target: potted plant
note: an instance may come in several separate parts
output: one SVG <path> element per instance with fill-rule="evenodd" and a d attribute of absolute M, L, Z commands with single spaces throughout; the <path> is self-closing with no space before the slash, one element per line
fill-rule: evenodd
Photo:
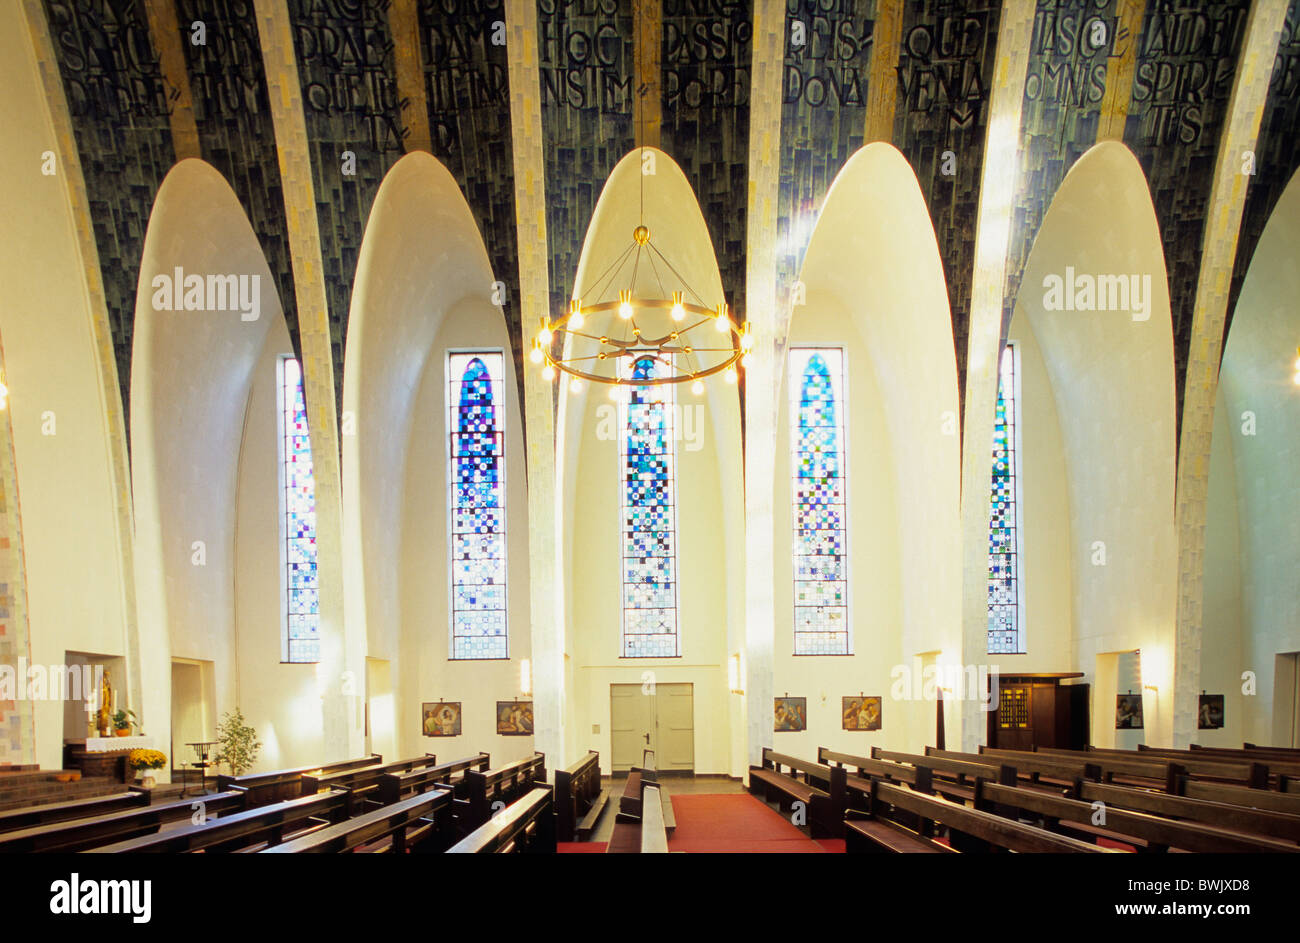
<path fill-rule="evenodd" d="M 136 773 L 137 777 L 144 788 L 153 788 L 155 784 L 154 770 L 161 769 L 167 762 L 166 755 L 160 751 L 149 749 L 135 749 L 130 752 L 127 760 L 128 764 Z"/>
<path fill-rule="evenodd" d="M 229 766 L 233 776 L 241 775 L 252 767 L 262 744 L 257 739 L 255 729 L 246 724 L 241 711 L 237 707 L 234 711 L 226 713 L 217 729 L 217 739 L 218 751 L 215 757 L 215 763 Z"/>
<path fill-rule="evenodd" d="M 115 736 L 122 737 L 131 735 L 131 727 L 139 727 L 136 722 L 134 713 L 132 711 L 119 709 L 113 716 L 113 724 Z"/>

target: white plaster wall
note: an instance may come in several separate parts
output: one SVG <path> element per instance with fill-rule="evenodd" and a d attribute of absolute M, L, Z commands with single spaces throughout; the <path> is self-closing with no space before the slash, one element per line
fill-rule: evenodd
<path fill-rule="evenodd" d="M 415 399 L 406 470 L 400 566 L 402 640 L 399 659 L 404 681 L 396 719 L 401 754 L 408 757 L 430 751 L 449 761 L 486 750 L 495 766 L 532 755 L 533 737 L 501 736 L 495 732 L 495 702 L 527 697 L 520 690 L 520 661 L 530 658 L 528 576 L 527 491 L 518 394 L 506 328 L 498 310 L 480 299 L 466 299 L 446 316 L 430 352 Z M 448 350 L 504 350 L 505 387 L 493 389 L 498 403 L 504 404 L 507 537 L 507 621 L 509 660 L 450 660 L 448 436 L 446 363 Z M 424 738 L 421 728 L 421 703 L 441 700 L 462 702 L 462 736 L 453 738 Z"/>
<path fill-rule="evenodd" d="M 213 662 L 216 702 L 219 716 L 238 704 L 235 639 L 237 486 L 245 419 L 256 366 L 264 357 L 270 325 L 284 321 L 271 275 L 258 241 L 234 193 L 216 170 L 200 160 L 180 161 L 160 186 L 146 235 L 137 294 L 131 388 L 131 430 L 136 532 L 136 563 L 144 705 L 154 731 L 170 717 L 171 656 Z M 260 275 L 261 310 L 256 320 L 244 320 L 239 311 L 154 311 L 152 279 L 161 272 L 171 276 L 177 266 L 187 274 Z M 262 763 L 273 763 L 277 757 L 265 750 Z"/>
<path fill-rule="evenodd" d="M 1273 743 L 1273 683 L 1275 654 L 1300 650 L 1300 595 L 1297 591 L 1297 574 L 1300 570 L 1300 516 L 1297 511 L 1300 488 L 1300 387 L 1292 382 L 1300 337 L 1300 272 L 1296 248 L 1300 243 L 1300 178 L 1293 178 L 1275 209 L 1259 243 L 1244 282 L 1226 345 L 1220 376 L 1225 423 L 1234 463 L 1239 518 L 1242 642 L 1235 686 L 1239 691 L 1241 671 L 1254 671 L 1259 684 L 1255 696 L 1243 697 L 1242 739 L 1261 744 Z M 1244 412 L 1255 414 L 1255 436 L 1241 434 Z M 1213 628 L 1207 620 L 1205 630 L 1207 638 Z"/>
<path fill-rule="evenodd" d="M 934 652 L 940 665 L 960 663 L 959 458 L 955 356 L 944 276 L 929 215 L 910 165 L 891 145 L 875 144 L 862 149 L 846 164 L 826 198 L 801 272 L 809 303 L 794 309 L 789 346 L 835 345 L 845 347 L 847 396 L 849 608 L 854 641 L 852 656 L 794 656 L 789 384 L 799 379 L 785 375 L 779 399 L 774 507 L 776 614 L 774 693 L 808 697 L 808 731 L 772 735 L 779 751 L 808 756 L 820 745 L 862 755 L 875 746 L 915 751 L 935 741 L 935 702 L 921 697 L 922 654 Z M 843 732 L 840 698 L 860 693 L 883 696 L 881 732 Z M 948 706 L 949 737 L 958 738 L 956 712 Z M 896 668 L 916 684 L 896 686 Z"/>
<path fill-rule="evenodd" d="M 280 357 L 293 354 L 283 317 L 273 320 L 253 374 L 240 451 L 235 525 L 234 642 L 237 669 L 235 699 L 262 742 L 256 770 L 281 769 L 321 762 L 324 752 L 321 700 L 316 665 L 282 663 L 282 646 L 285 576 L 281 555 L 283 535 L 280 502 L 278 392 Z"/>
<path fill-rule="evenodd" d="M 0 189 L 0 219 L 4 220 L 6 250 L 0 254 L 0 315 L 22 524 L 32 662 L 43 665 L 63 664 L 69 650 L 123 657 L 127 652 L 124 579 L 109 458 L 109 437 L 113 432 L 103 400 L 91 330 L 92 307 L 67 192 L 67 169 L 60 166 L 52 177 L 41 174 L 42 154 L 56 148 L 49 107 L 44 97 L 26 23 L 19 4 L 4 4 L 0 12 L 0 110 L 5 116 L 5 146 L 0 149 L 0 169 L 8 185 Z M 61 767 L 64 705 L 48 701 L 35 704 L 35 761 L 45 768 Z M 165 709 L 146 718 L 162 729 Z M 125 692 L 124 679 L 115 673 L 114 684 Z"/>
<path fill-rule="evenodd" d="M 600 752 L 602 769 L 610 769 L 610 684 L 641 683 L 649 670 L 657 683 L 691 683 L 694 687 L 694 760 L 697 773 L 741 773 L 744 747 L 733 726 L 743 710 L 742 697 L 729 694 L 727 656 L 740 649 L 742 603 L 743 517 L 737 388 L 717 376 L 708 379 L 702 398 L 690 393 L 688 384 L 676 389 L 677 403 L 699 409 L 695 442 L 678 441 L 676 455 L 678 622 L 682 655 L 675 659 L 621 659 L 622 598 L 619 443 L 617 422 L 609 422 L 607 388 L 587 383 L 581 393 L 570 392 L 567 382 L 559 381 L 560 410 L 557 427 L 560 515 L 565 550 L 566 642 L 573 678 L 569 704 L 571 760 L 592 748 Z M 724 297 L 706 225 L 688 181 L 668 155 L 655 150 L 656 173 L 645 177 L 645 220 L 655 243 L 710 306 Z M 587 234 L 576 282 L 580 294 L 629 245 L 640 207 L 641 162 L 637 150 L 620 160 L 604 187 Z M 657 293 L 657 285 L 643 265 L 637 293 Z M 601 438 L 601 419 L 614 434 Z"/>
<path fill-rule="evenodd" d="M 1017 304 L 1038 341 L 1054 395 L 1063 436 L 1069 497 L 1075 669 L 1095 684 L 1098 654 L 1142 649 L 1143 680 L 1157 689 L 1144 692 L 1147 743 L 1171 743 L 1177 555 L 1174 521 L 1175 441 L 1173 341 L 1165 270 L 1156 220 L 1140 165 L 1123 145 L 1111 142 L 1096 145 L 1073 166 L 1049 208 L 1028 261 Z M 1128 311 L 1044 311 L 1044 277 L 1064 274 L 1068 265 L 1078 273 L 1151 275 L 1150 318 L 1136 322 Z M 1093 741 L 1106 746 L 1106 731 L 1113 733 L 1113 704 L 1095 696 L 1092 720 Z M 1106 565 L 1093 565 L 1094 542 L 1105 543 Z"/>
<path fill-rule="evenodd" d="M 476 223 L 450 171 L 429 154 L 417 152 L 406 156 L 390 170 L 373 204 L 360 255 L 348 330 L 343 397 L 343 447 L 345 607 L 350 626 L 364 626 L 368 657 L 389 661 L 394 700 L 397 750 L 405 756 L 433 752 L 452 758 L 487 750 L 495 762 L 530 754 L 532 737 L 496 737 L 493 703 L 519 694 L 519 662 L 529 651 L 530 627 L 527 609 L 526 494 L 518 394 L 504 318 L 492 300 L 494 276 Z M 446 519 L 445 352 L 449 346 L 503 348 L 506 352 L 507 472 L 510 661 L 452 663 L 447 659 L 448 587 Z M 440 699 L 463 701 L 464 734 L 453 743 L 421 736 L 419 704 Z"/>

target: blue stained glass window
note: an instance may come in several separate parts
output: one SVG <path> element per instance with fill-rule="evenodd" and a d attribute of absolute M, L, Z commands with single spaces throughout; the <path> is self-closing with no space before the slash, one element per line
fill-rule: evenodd
<path fill-rule="evenodd" d="M 280 428 L 282 441 L 283 485 L 282 506 L 285 527 L 286 611 L 284 661 L 292 663 L 314 663 L 319 661 L 319 589 L 317 565 L 315 496 L 314 476 L 302 374 L 299 362 L 290 356 L 281 360 Z"/>
<path fill-rule="evenodd" d="M 503 389 L 503 354 L 496 352 L 450 354 L 448 363 L 450 422 L 450 437 L 452 607 L 451 659 L 508 659 L 507 633 L 504 429 L 504 403 L 498 403 L 494 391 Z"/>
<path fill-rule="evenodd" d="M 649 357 L 636 361 L 630 377 L 621 452 L 623 535 L 623 616 L 622 657 L 676 657 L 681 655 L 677 622 L 675 561 L 675 470 L 672 385 L 635 385 L 637 381 L 668 375 L 669 367 Z"/>
<path fill-rule="evenodd" d="M 1008 342 L 1001 355 L 993 444 L 989 535 L 988 618 L 988 653 L 1025 653 L 1019 617 L 1019 516 L 1016 438 L 1017 416 L 1015 354 L 1014 346 Z"/>
<path fill-rule="evenodd" d="M 845 491 L 846 454 L 843 418 L 843 351 L 836 348 L 795 348 L 790 353 L 790 376 L 793 462 L 794 558 L 794 650 L 796 655 L 843 655 L 851 653 L 847 606 L 847 577 Z"/>

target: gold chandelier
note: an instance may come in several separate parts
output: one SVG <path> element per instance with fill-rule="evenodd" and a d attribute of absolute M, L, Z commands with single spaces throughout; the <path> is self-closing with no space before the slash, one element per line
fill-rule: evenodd
<path fill-rule="evenodd" d="M 595 282 L 589 303 L 577 292 L 566 310 L 555 318 L 543 318 L 529 355 L 532 362 L 543 366 L 542 377 L 550 383 L 562 371 L 570 376 L 569 390 L 579 392 L 584 380 L 610 386 L 613 399 L 625 388 L 690 383 L 695 395 L 704 393 L 704 378 L 721 373 L 729 384 L 737 381 L 737 366 L 746 367 L 752 343 L 748 321 L 737 327 L 724 300 L 711 309 L 653 242 L 644 220 L 633 231 L 632 242 Z M 632 366 L 648 357 L 663 366 L 652 378 L 631 380 Z M 636 294 L 637 277 L 651 274 L 660 295 L 648 296 Z M 665 291 L 665 277 L 674 288 Z"/>

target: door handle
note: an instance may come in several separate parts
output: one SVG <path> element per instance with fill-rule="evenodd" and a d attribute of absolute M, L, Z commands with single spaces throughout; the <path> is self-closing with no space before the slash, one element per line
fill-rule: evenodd
<path fill-rule="evenodd" d="M 647 745 L 648 744 L 650 739 L 649 733 L 648 732 L 644 734 L 644 738 Z"/>

